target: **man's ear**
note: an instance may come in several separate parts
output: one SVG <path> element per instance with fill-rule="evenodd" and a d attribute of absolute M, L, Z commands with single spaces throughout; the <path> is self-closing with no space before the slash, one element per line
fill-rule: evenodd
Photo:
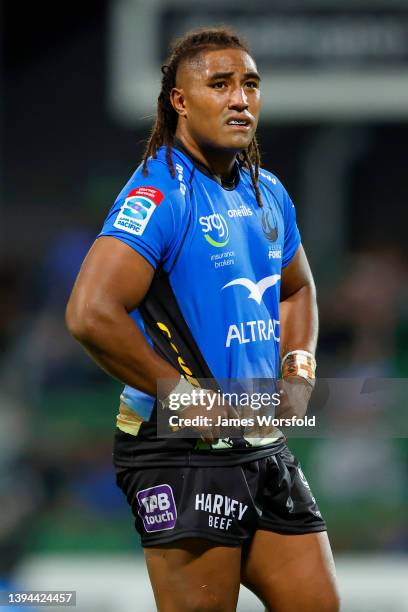
<path fill-rule="evenodd" d="M 186 116 L 187 114 L 185 103 L 184 92 L 182 88 L 173 88 L 170 94 L 170 100 L 173 107 L 176 112 L 181 116 Z"/>

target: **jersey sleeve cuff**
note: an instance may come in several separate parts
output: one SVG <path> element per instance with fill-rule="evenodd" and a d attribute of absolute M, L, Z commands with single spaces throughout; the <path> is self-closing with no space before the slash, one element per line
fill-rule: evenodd
<path fill-rule="evenodd" d="M 287 255 L 285 253 L 285 256 L 282 261 L 282 269 L 288 266 L 291 262 L 296 254 L 299 247 L 301 243 L 300 235 L 298 235 L 296 243 L 294 244 L 292 248 Z"/>
<path fill-rule="evenodd" d="M 158 261 L 154 254 L 144 245 L 133 241 L 125 234 L 119 234 L 116 232 L 105 231 L 100 233 L 97 237 L 98 238 L 105 236 L 110 236 L 115 238 L 125 243 L 142 256 L 148 261 L 155 270 L 158 265 Z"/>

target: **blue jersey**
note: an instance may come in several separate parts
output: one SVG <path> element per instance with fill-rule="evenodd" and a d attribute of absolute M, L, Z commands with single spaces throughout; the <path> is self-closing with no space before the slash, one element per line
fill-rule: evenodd
<path fill-rule="evenodd" d="M 293 203 L 280 181 L 271 173 L 260 169 L 259 184 L 263 206 L 258 206 L 249 171 L 237 163 L 235 183 L 227 187 L 181 147 L 171 149 L 176 176 L 172 178 L 165 157 L 165 148 L 160 149 L 156 158 L 148 161 L 148 176 L 143 176 L 140 166 L 119 195 L 108 215 L 100 236 L 114 236 L 129 245 L 145 258 L 155 269 L 153 283 L 141 307 L 130 314 L 158 352 L 188 378 L 240 379 L 275 378 L 279 376 L 280 333 L 279 312 L 281 269 L 290 263 L 301 243 Z M 147 419 L 151 419 L 155 399 L 127 386 L 122 395 L 123 402 Z"/>

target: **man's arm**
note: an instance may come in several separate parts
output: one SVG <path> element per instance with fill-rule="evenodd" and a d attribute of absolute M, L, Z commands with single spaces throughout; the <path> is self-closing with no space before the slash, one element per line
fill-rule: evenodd
<path fill-rule="evenodd" d="M 152 282 L 154 271 L 151 265 L 132 248 L 115 238 L 107 236 L 98 239 L 91 248 L 81 268 L 66 309 L 66 320 L 69 331 L 84 347 L 94 360 L 110 375 L 135 388 L 155 397 L 157 392 L 157 380 L 166 378 L 167 390 L 162 382 L 164 394 L 170 394 L 180 379 L 180 373 L 154 351 L 128 313 L 135 309 L 143 300 Z M 203 425 L 195 428 L 205 441 L 211 442 L 220 437 L 219 428 Z M 237 416 L 232 407 L 222 405 L 213 407 L 214 423 L 217 416 Z M 190 407 L 182 412 L 187 418 L 206 413 L 205 406 Z M 214 391 L 205 391 L 213 396 Z"/>
<path fill-rule="evenodd" d="M 158 355 L 147 341 L 141 331 L 128 314 L 142 302 L 153 279 L 154 269 L 145 259 L 129 246 L 114 237 L 105 236 L 98 239 L 91 248 L 81 268 L 66 309 L 66 320 L 69 331 L 84 347 L 94 360 L 108 373 L 119 380 L 152 396 L 156 396 L 157 379 L 172 379 L 177 382 L 181 376 L 176 369 Z"/>
<path fill-rule="evenodd" d="M 291 351 L 295 352 L 282 366 L 281 402 L 278 411 L 278 416 L 282 418 L 294 416 L 301 417 L 305 415 L 314 384 L 314 355 L 317 343 L 318 327 L 318 317 L 315 286 L 309 265 L 302 246 L 299 247 L 294 257 L 282 273 L 280 313 L 281 323 L 281 356 L 283 360 Z M 301 351 L 298 358 L 297 351 Z M 311 355 L 304 355 L 305 351 Z"/>
<path fill-rule="evenodd" d="M 300 245 L 293 259 L 282 271 L 280 312 L 281 326 L 281 357 L 291 351 L 299 349 L 315 354 L 318 332 L 318 317 L 315 286 L 309 264 L 302 246 Z"/>

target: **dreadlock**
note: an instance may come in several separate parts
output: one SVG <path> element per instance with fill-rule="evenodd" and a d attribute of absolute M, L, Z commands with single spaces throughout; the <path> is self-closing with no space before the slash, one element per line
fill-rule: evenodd
<path fill-rule="evenodd" d="M 175 87 L 177 70 L 181 62 L 194 56 L 201 52 L 209 49 L 226 48 L 239 49 L 249 53 L 248 47 L 243 43 L 233 31 L 226 28 L 212 28 L 195 30 L 187 33 L 175 42 L 171 49 L 171 53 L 166 63 L 161 68 L 162 73 L 161 90 L 158 98 L 156 119 L 143 156 L 142 171 L 145 177 L 148 173 L 148 157 L 156 158 L 158 149 L 162 146 L 166 146 L 166 158 L 172 178 L 176 175 L 171 155 L 171 148 L 173 144 L 177 126 L 178 116 L 171 103 L 170 98 L 171 91 Z M 241 167 L 245 167 L 249 170 L 258 205 L 262 208 L 262 201 L 259 185 L 260 152 L 255 135 L 247 149 L 241 152 L 236 156 Z"/>

